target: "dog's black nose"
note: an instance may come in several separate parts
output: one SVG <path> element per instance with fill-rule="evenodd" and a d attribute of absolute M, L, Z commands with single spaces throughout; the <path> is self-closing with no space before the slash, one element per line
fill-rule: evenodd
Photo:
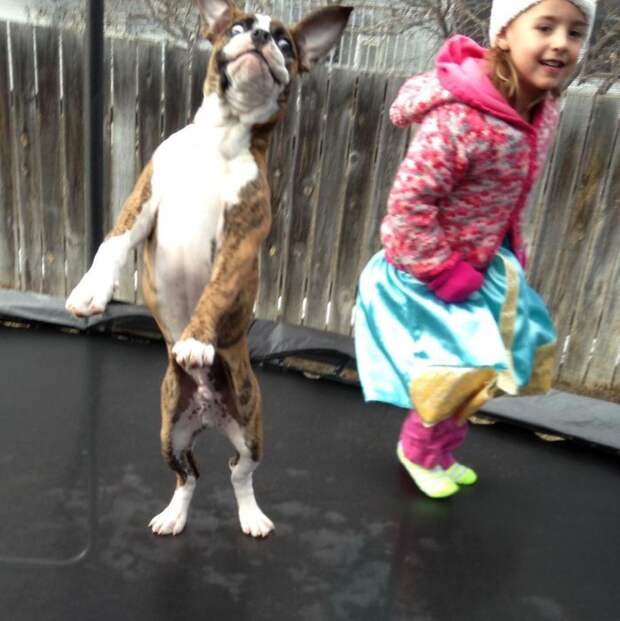
<path fill-rule="evenodd" d="M 255 46 L 258 48 L 262 47 L 268 43 L 271 37 L 270 33 L 267 30 L 257 29 L 252 31 L 252 40 Z"/>

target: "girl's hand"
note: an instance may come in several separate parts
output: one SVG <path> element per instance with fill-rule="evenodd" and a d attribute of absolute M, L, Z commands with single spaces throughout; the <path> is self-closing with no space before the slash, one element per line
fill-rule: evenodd
<path fill-rule="evenodd" d="M 453 267 L 438 275 L 434 279 L 427 283 L 427 287 L 441 300 L 448 303 L 457 303 L 466 301 L 470 296 L 481 288 L 484 281 L 484 275 L 468 263 L 464 261 L 458 261 Z"/>

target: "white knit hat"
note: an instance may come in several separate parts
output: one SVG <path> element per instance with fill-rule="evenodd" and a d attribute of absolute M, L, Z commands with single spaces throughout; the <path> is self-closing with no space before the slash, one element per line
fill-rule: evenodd
<path fill-rule="evenodd" d="M 494 0 L 491 11 L 489 39 L 492 48 L 495 45 L 497 37 L 505 27 L 523 12 L 542 1 L 543 0 Z M 584 40 L 584 50 L 591 33 L 594 21 L 596 10 L 596 0 L 570 0 L 573 4 L 583 12 L 586 17 L 588 25 L 587 35 Z"/>

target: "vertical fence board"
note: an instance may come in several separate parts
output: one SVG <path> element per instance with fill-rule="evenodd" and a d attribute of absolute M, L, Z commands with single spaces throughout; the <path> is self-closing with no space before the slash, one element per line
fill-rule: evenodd
<path fill-rule="evenodd" d="M 18 25 L 12 24 L 11 29 L 13 72 L 15 89 L 13 100 L 13 134 L 12 139 L 14 158 L 14 181 L 18 189 L 17 196 L 18 228 L 19 232 L 20 282 L 23 289 L 38 292 L 42 290 L 42 257 L 41 248 L 43 232 L 43 226 L 40 202 L 39 174 L 37 152 L 38 140 L 34 66 L 33 27 L 28 25 Z"/>
<path fill-rule="evenodd" d="M 83 37 L 72 31 L 64 31 L 62 35 L 63 63 L 63 107 L 61 137 L 63 156 L 64 179 L 63 208 L 65 227 L 66 283 L 66 293 L 70 292 L 82 276 L 86 267 L 85 246 L 85 212 L 84 175 L 83 92 L 83 60 L 84 52 Z"/>
<path fill-rule="evenodd" d="M 575 209 L 567 210 L 567 205 L 576 205 L 579 200 L 579 189 L 584 169 L 588 164 L 588 155 L 593 119 L 593 97 L 575 99 L 576 107 L 565 110 L 562 138 L 558 143 L 557 164 L 555 181 L 560 185 L 550 186 L 543 208 L 545 212 L 542 222 L 543 229 L 538 240 L 543 246 L 538 249 L 538 256 L 545 252 L 545 274 L 541 275 L 540 291 L 547 302 L 556 327 L 560 347 L 564 350 L 570 331 L 575 299 L 579 291 L 579 272 L 575 270 L 587 250 L 584 228 L 587 223 L 584 217 L 591 205 L 583 202 L 580 208 L 584 214 Z M 571 170 L 570 178 L 561 179 L 561 170 Z M 556 373 L 562 361 L 559 357 L 556 361 Z M 554 216 L 555 220 L 548 219 L 547 212 Z"/>
<path fill-rule="evenodd" d="M 554 166 L 555 160 L 558 154 L 558 135 L 556 134 L 555 138 L 550 146 L 545 168 L 539 172 L 539 177 L 529 197 L 526 207 L 522 222 L 525 227 L 524 234 L 528 252 L 528 260 L 527 273 L 531 279 L 532 267 L 537 263 L 535 252 L 539 245 L 539 238 L 542 230 L 541 221 L 545 214 L 544 203 L 548 187 L 553 175 Z M 562 117 L 560 116 L 560 124 Z"/>
<path fill-rule="evenodd" d="M 0 288 L 18 288 L 16 234 L 17 230 L 16 197 L 14 191 L 14 179 L 13 174 L 14 168 L 12 147 L 9 138 L 12 134 L 11 123 L 9 71 L 8 62 L 9 62 L 7 28 L 7 23 L 0 21 Z"/>
<path fill-rule="evenodd" d="M 260 265 L 260 285 L 256 305 L 256 316 L 265 319 L 276 319 L 279 315 L 279 307 L 280 285 L 285 268 L 287 224 L 290 213 L 290 196 L 292 181 L 292 163 L 295 159 L 297 126 L 299 120 L 296 105 L 298 82 L 291 89 L 287 110 L 270 148 L 270 165 L 272 220 L 271 230 L 261 249 L 259 257 Z"/>
<path fill-rule="evenodd" d="M 344 204 L 343 182 L 353 119 L 353 111 L 356 83 L 356 76 L 352 72 L 334 68 L 331 75 L 329 95 L 327 106 L 328 114 L 323 151 L 321 162 L 318 213 L 312 251 L 312 264 L 309 269 L 307 297 L 306 324 L 311 327 L 325 330 L 327 319 L 327 312 L 330 295 L 330 284 L 333 280 L 337 257 L 339 225 Z"/>
<path fill-rule="evenodd" d="M 136 163 L 136 100 L 137 94 L 136 73 L 137 45 L 134 41 L 113 40 L 113 116 L 111 146 L 111 201 L 110 206 L 113 219 L 118 215 L 134 185 L 137 176 Z M 136 267 L 135 258 L 135 250 L 129 256 L 126 267 L 122 270 L 115 298 L 120 301 L 135 302 L 134 276 Z"/>
<path fill-rule="evenodd" d="M 538 223 L 539 230 L 536 235 L 537 245 L 533 254 L 533 263 L 531 271 L 531 283 L 549 301 L 555 292 L 554 287 L 555 278 L 548 278 L 549 273 L 555 274 L 559 267 L 566 230 L 566 226 L 561 224 L 565 221 L 567 208 L 574 195 L 574 189 L 581 161 L 581 151 L 587 135 L 588 122 L 592 108 L 592 98 L 578 93 L 570 93 L 565 103 L 563 114 L 565 121 L 559 128 L 556 142 L 555 167 L 548 184 L 543 203 L 544 212 Z"/>
<path fill-rule="evenodd" d="M 559 349 L 563 348 L 567 335 L 566 324 L 558 323 L 557 316 L 561 311 L 561 294 L 560 281 L 565 287 L 567 274 L 565 264 L 567 259 L 565 242 L 567 234 L 567 207 L 574 200 L 576 184 L 578 180 L 582 159 L 582 149 L 587 138 L 593 98 L 573 93 L 568 96 L 563 112 L 564 122 L 559 128 L 554 156 L 555 166 L 549 178 L 541 206 L 543 213 L 537 219 L 538 228 L 535 232 L 536 245 L 532 250 L 532 265 L 529 272 L 532 285 L 541 295 L 547 304 L 557 329 Z M 557 372 L 560 361 L 559 356 L 554 363 Z"/>
<path fill-rule="evenodd" d="M 138 48 L 138 109 L 139 113 L 138 122 L 138 169 L 142 170 L 149 161 L 161 140 L 161 97 L 162 93 L 161 50 L 161 44 L 147 43 L 142 42 Z M 136 296 L 136 302 L 144 303 L 141 282 L 141 278 L 143 271 L 143 258 L 142 247 L 137 250 L 137 268 L 138 278 Z"/>
<path fill-rule="evenodd" d="M 319 67 L 311 74 L 304 76 L 300 94 L 301 109 L 297 136 L 298 144 L 296 161 L 292 164 L 294 181 L 290 205 L 291 212 L 288 220 L 287 269 L 282 289 L 282 316 L 284 321 L 295 324 L 302 324 L 303 302 L 305 292 L 307 275 L 311 268 L 313 255 L 313 235 L 316 225 L 319 191 L 319 173 L 320 151 L 323 128 L 323 115 L 327 93 L 328 77 L 326 67 Z"/>
<path fill-rule="evenodd" d="M 165 104 L 164 117 L 164 137 L 167 137 L 186 126 L 189 113 L 188 105 L 189 100 L 190 76 L 188 61 L 188 51 L 171 45 L 167 44 L 164 52 L 165 66 L 164 95 Z"/>
<path fill-rule="evenodd" d="M 112 154 L 114 115 L 113 91 L 114 55 L 114 39 L 107 37 L 104 41 L 104 68 L 102 88 L 103 104 L 103 148 L 103 211 L 103 231 L 104 237 L 108 234 L 114 223 L 114 217 L 112 197 L 114 180 L 113 175 L 113 163 Z M 89 205 L 85 205 L 85 209 L 89 209 Z"/>
<path fill-rule="evenodd" d="M 567 248 L 565 279 L 560 284 L 564 294 L 555 317 L 562 334 L 570 334 L 570 342 L 559 376 L 560 381 L 575 384 L 582 382 L 586 372 L 593 343 L 597 333 L 600 320 L 606 305 L 605 300 L 614 263 L 614 256 L 618 251 L 618 240 L 609 239 L 610 225 L 615 215 L 609 212 L 610 205 L 603 197 L 606 177 L 613 155 L 615 130 L 620 109 L 612 97 L 598 97 L 594 107 L 591 130 L 584 152 L 584 166 L 572 208 L 567 216 L 569 222 L 565 244 Z"/>
<path fill-rule="evenodd" d="M 375 185 L 363 236 L 360 242 L 360 258 L 358 268 L 360 273 L 370 258 L 381 246 L 379 233 L 380 225 L 386 211 L 387 199 L 393 183 L 396 172 L 405 155 L 409 141 L 410 132 L 393 125 L 389 118 L 389 108 L 396 97 L 403 82 L 402 78 L 390 78 L 387 83 L 385 101 L 381 122 L 381 126 L 378 144 L 377 162 L 372 173 Z"/>
<path fill-rule="evenodd" d="M 162 88 L 161 61 L 161 44 L 141 43 L 138 48 L 138 132 L 138 167 L 141 171 L 150 160 L 153 153 L 161 141 L 161 107 L 160 107 Z"/>
<path fill-rule="evenodd" d="M 560 147 L 568 152 L 567 157 L 574 158 L 572 179 L 557 191 L 554 201 L 549 195 L 544 210 L 555 211 L 556 222 L 547 221 L 545 226 L 553 228 L 550 232 L 544 231 L 541 241 L 556 249 L 553 263 L 549 254 L 546 259 L 546 276 L 543 291 L 556 326 L 559 343 L 563 346 L 569 334 L 574 308 L 574 302 L 579 293 L 579 266 L 585 258 L 587 247 L 587 229 L 592 217 L 592 210 L 595 205 L 585 197 L 580 186 L 595 158 L 601 155 L 590 148 L 592 142 L 594 98 L 581 96 L 579 100 L 579 108 L 570 115 L 566 115 L 564 128 L 573 129 L 580 133 L 579 148 L 575 149 L 574 143 L 564 144 Z M 560 150 L 558 161 L 559 171 L 567 164 L 562 161 L 564 154 Z M 587 179 L 586 184 L 591 186 L 597 182 L 593 179 Z M 585 192 L 593 191 L 591 187 L 585 187 Z M 567 210 L 567 205 L 572 205 L 573 209 Z M 570 137 L 571 131 L 565 135 Z M 562 214 L 558 213 L 561 208 Z"/>
<path fill-rule="evenodd" d="M 595 261 L 589 271 L 590 279 L 598 277 L 606 287 L 601 293 L 601 305 L 603 310 L 597 341 L 592 360 L 587 373 L 585 385 L 589 388 L 596 388 L 602 386 L 612 388 L 616 397 L 620 396 L 620 372 L 616 365 L 620 362 L 620 257 L 619 246 L 620 224 L 620 121 L 620 114 L 617 118 L 615 147 L 608 176 L 607 183 L 602 199 L 602 209 L 605 217 L 601 225 L 601 239 L 597 241 Z M 584 296 L 596 296 L 596 289 L 589 289 L 589 283 L 585 283 Z M 620 99 L 616 98 L 617 115 L 620 111 Z"/>
<path fill-rule="evenodd" d="M 62 215 L 62 164 L 61 143 L 58 139 L 60 124 L 60 116 L 59 33 L 55 30 L 40 27 L 36 32 L 37 41 L 38 93 L 38 104 L 40 135 L 40 150 L 39 154 L 40 168 L 41 200 L 43 215 L 43 257 L 44 273 L 43 292 L 50 294 L 63 296 L 65 292 L 65 255 L 64 224 Z"/>
<path fill-rule="evenodd" d="M 270 185 L 273 185 L 271 178 L 275 164 L 276 155 L 275 155 L 278 150 L 278 146 L 282 140 L 282 131 L 286 124 L 282 118 L 277 124 L 270 137 L 269 145 L 267 151 L 267 159 L 268 173 L 270 181 Z M 288 110 L 284 110 L 284 120 L 286 117 Z"/>
<path fill-rule="evenodd" d="M 206 75 L 209 58 L 209 53 L 197 45 L 193 47 L 192 56 L 192 64 L 190 110 L 190 115 L 187 122 L 192 121 L 196 112 L 202 103 L 204 97 L 203 92 L 203 88 L 204 80 Z"/>
<path fill-rule="evenodd" d="M 538 179 L 532 190 L 522 218 L 524 241 L 528 254 L 528 260 L 527 273 L 529 276 L 533 259 L 532 250 L 535 246 L 533 237 L 534 231 L 540 230 L 536 225 L 535 219 L 539 216 L 543 210 L 542 203 L 545 184 L 545 179 L 548 175 L 548 165 Z"/>
<path fill-rule="evenodd" d="M 618 292 L 620 288 L 620 254 L 616 253 L 614 262 L 610 262 L 607 272 L 609 276 L 610 284 L 606 291 L 604 309 L 600 324 L 600 330 L 597 336 L 597 341 L 587 373 L 583 382 L 570 384 L 572 390 L 585 389 L 588 394 L 600 394 L 602 398 L 610 398 L 620 403 L 620 296 Z M 619 206 L 616 199 L 616 212 Z"/>
<path fill-rule="evenodd" d="M 342 224 L 340 233 L 341 239 L 334 282 L 332 288 L 331 312 L 328 327 L 338 333 L 347 334 L 351 333 L 351 318 L 356 294 L 360 253 L 360 241 L 373 193 L 373 181 L 371 173 L 374 163 L 377 134 L 380 124 L 380 117 L 385 94 L 385 79 L 380 75 L 363 75 L 358 84 L 354 129 L 347 166 L 346 187 Z"/>

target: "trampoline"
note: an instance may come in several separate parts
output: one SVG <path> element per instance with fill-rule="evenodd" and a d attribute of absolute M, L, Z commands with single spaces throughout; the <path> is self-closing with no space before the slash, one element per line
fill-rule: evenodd
<path fill-rule="evenodd" d="M 227 440 L 212 431 L 201 434 L 196 453 L 202 473 L 186 530 L 180 537 L 154 537 L 146 524 L 167 502 L 173 477 L 159 456 L 159 382 L 166 362 L 161 341 L 69 333 L 48 327 L 17 328 L 1 327 L 0 383 L 5 429 L 1 435 L 0 580 L 2 618 L 18 621 L 142 619 L 361 620 L 615 620 L 620 614 L 617 561 L 620 545 L 617 455 L 576 441 L 544 442 L 529 429 L 501 422 L 473 426 L 459 457 L 478 468 L 480 483 L 443 502 L 428 499 L 418 491 L 395 459 L 394 448 L 402 414 L 390 406 L 363 403 L 359 388 L 328 380 L 316 380 L 265 363 L 256 368 L 264 396 L 265 458 L 254 479 L 259 502 L 276 524 L 276 532 L 265 541 L 251 540 L 239 530 L 227 465 L 231 450 Z"/>

